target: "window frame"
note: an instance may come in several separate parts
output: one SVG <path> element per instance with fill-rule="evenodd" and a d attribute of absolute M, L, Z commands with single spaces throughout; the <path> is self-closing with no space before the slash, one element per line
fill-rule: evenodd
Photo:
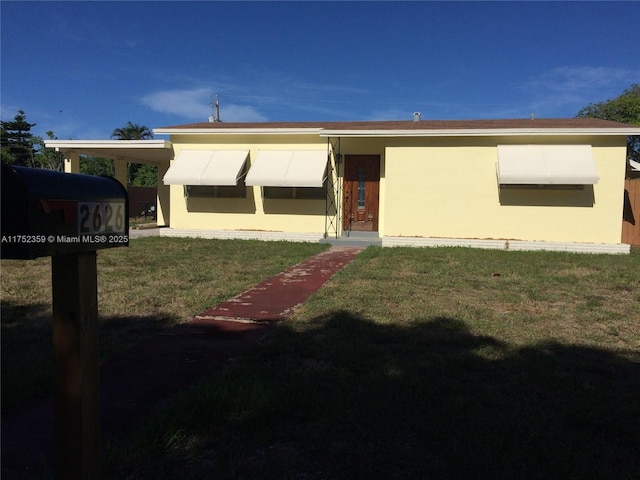
<path fill-rule="evenodd" d="M 219 198 L 238 199 L 247 198 L 247 188 L 243 181 L 235 185 L 184 185 L 184 194 L 185 198 Z"/>

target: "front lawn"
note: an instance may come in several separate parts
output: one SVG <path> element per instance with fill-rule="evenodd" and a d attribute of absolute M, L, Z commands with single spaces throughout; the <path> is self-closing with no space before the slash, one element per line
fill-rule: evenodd
<path fill-rule="evenodd" d="M 483 251 L 460 248 L 408 249 L 369 248 L 298 310 L 293 319 L 275 328 L 269 338 L 219 376 L 184 394 L 150 424 L 129 437 L 110 439 L 105 465 L 106 478 L 183 478 L 418 479 L 573 478 L 613 479 L 636 478 L 640 468 L 640 256 L 581 255 L 564 253 Z"/>
<path fill-rule="evenodd" d="M 104 478 L 109 479 L 548 479 L 633 479 L 640 473 L 640 251 L 624 256 L 537 252 L 512 252 L 450 248 L 370 248 L 361 254 L 245 356 L 228 365 L 224 372 L 183 393 L 147 424 L 125 436 L 104 439 Z M 163 328 L 184 321 L 326 247 L 310 244 L 159 238 L 133 239 L 130 247 L 98 252 L 101 354 L 106 358 Z M 2 410 L 51 389 L 50 260 L 2 261 Z"/>

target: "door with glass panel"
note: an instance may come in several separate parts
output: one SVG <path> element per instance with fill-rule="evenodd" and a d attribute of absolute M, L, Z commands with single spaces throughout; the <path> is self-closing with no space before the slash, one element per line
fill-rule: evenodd
<path fill-rule="evenodd" d="M 380 171 L 380 155 L 346 155 L 344 164 L 343 205 L 343 231 L 378 231 L 379 219 L 379 193 Z"/>

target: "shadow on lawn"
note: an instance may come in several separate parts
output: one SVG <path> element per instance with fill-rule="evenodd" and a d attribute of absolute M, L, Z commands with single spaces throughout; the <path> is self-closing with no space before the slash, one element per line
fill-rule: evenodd
<path fill-rule="evenodd" d="M 579 478 L 610 479 L 637 478 L 640 467 L 640 363 L 636 352 L 627 354 L 550 342 L 517 349 L 491 337 L 474 335 L 462 321 L 449 318 L 429 318 L 406 325 L 379 324 L 342 310 L 311 321 L 312 328 L 288 322 L 274 329 L 271 335 L 220 377 L 183 396 L 137 443 L 146 443 L 138 457 L 109 457 L 108 478 L 148 478 L 293 478 L 320 479 Z"/>
<path fill-rule="evenodd" d="M 1 339 L 2 389 L 2 413 L 7 413 L 19 407 L 21 403 L 50 392 L 53 387 L 53 325 L 51 304 L 37 303 L 23 305 L 3 300 L 1 307 L 1 317 L 0 322 L 2 329 Z M 177 322 L 177 318 L 169 315 L 151 315 L 149 316 L 99 316 L 100 327 L 99 350 L 102 360 L 130 347 Z"/>
<path fill-rule="evenodd" d="M 211 348 L 212 335 L 197 335 L 180 328 L 165 329 L 176 324 L 178 319 L 170 315 L 158 316 L 100 317 L 100 351 L 102 358 L 100 369 L 100 403 L 101 431 L 110 433 L 131 431 L 183 388 L 193 387 L 208 369 L 202 369 L 202 365 L 223 364 L 227 357 L 217 360 L 223 349 Z M 2 403 L 4 408 L 2 422 L 2 479 L 38 479 L 51 478 L 54 462 L 53 448 L 54 436 L 53 361 L 51 314 L 44 312 L 40 317 L 14 318 L 3 332 L 2 343 L 12 347 L 2 351 Z M 195 352 L 191 351 L 198 342 L 202 346 Z M 232 341 L 237 337 L 230 334 Z"/>

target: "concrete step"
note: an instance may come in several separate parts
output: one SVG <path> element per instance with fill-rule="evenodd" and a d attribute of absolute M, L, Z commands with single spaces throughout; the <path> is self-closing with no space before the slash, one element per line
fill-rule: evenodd
<path fill-rule="evenodd" d="M 373 246 L 382 246 L 382 240 L 379 236 L 378 232 L 355 232 L 351 231 L 348 235 L 344 233 L 340 237 L 336 238 L 333 237 L 321 239 L 319 243 L 326 243 L 337 246 L 358 246 L 362 247 Z"/>

